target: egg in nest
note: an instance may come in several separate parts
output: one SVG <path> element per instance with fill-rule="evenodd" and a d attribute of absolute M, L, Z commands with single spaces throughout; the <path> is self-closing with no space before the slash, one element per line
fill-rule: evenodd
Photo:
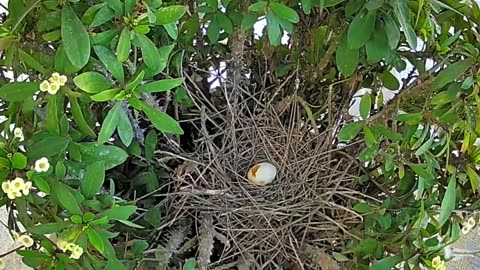
<path fill-rule="evenodd" d="M 248 172 L 248 180 L 253 184 L 257 186 L 264 186 L 268 184 L 272 183 L 276 176 L 277 172 L 277 170 L 275 166 L 270 163 L 266 162 L 262 162 L 264 163 L 259 163 L 250 168 Z"/>

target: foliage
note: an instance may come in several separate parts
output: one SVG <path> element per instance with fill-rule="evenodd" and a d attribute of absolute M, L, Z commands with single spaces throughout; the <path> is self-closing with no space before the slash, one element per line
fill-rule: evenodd
<path fill-rule="evenodd" d="M 296 94 L 303 97 L 304 118 L 316 128 L 338 132 L 335 143 L 363 165 L 358 188 L 370 199 L 355 203 L 353 209 L 365 218 L 362 226 L 350 229 L 359 239 L 351 240 L 343 251 L 342 264 L 360 269 L 389 269 L 404 261 L 405 269 L 419 269 L 419 265 L 440 269 L 444 260 L 443 250 L 476 223 L 474 218 L 462 224 L 478 206 L 480 146 L 475 143 L 480 130 L 480 117 L 478 76 L 479 42 L 475 27 L 480 22 L 480 9 L 476 1 L 432 0 L 308 0 L 270 1 L 210 0 L 167 2 L 152 0 L 20 0 L 9 2 L 7 16 L 0 30 L 0 44 L 2 67 L 0 82 L 1 113 L 6 119 L 1 123 L 0 154 L 0 203 L 10 209 L 9 229 L 30 237 L 34 243 L 17 251 L 28 266 L 42 269 L 132 269 L 148 258 L 150 249 L 160 249 L 152 239 L 161 224 L 160 200 L 154 196 L 171 177 L 172 169 L 155 161 L 165 141 L 175 141 L 180 148 L 191 143 L 179 122 L 188 118 L 188 111 L 193 104 L 192 93 L 206 95 L 216 104 L 213 81 L 232 90 L 238 75 L 236 63 L 249 71 L 249 83 L 244 85 L 253 92 L 262 92 L 281 104 L 281 98 Z M 358 115 L 354 119 L 345 112 L 356 92 L 363 87 L 370 90 L 360 98 Z M 228 64 L 227 80 L 217 75 L 212 82 L 210 71 L 222 70 Z M 258 21 L 266 24 L 262 38 L 253 33 Z M 387 89 L 398 91 L 392 100 L 383 102 Z M 183 269 L 194 269 L 195 259 L 184 262 Z M 201 84 L 203 89 L 193 89 L 193 83 Z M 229 102 L 219 99 L 222 107 Z"/>

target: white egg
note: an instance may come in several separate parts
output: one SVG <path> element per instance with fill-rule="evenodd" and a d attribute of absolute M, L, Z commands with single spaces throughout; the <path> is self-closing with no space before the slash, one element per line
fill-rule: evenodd
<path fill-rule="evenodd" d="M 253 184 L 259 186 L 264 186 L 271 183 L 275 178 L 277 173 L 277 170 L 275 166 L 270 163 L 266 162 L 262 162 L 264 163 L 259 163 L 250 168 L 248 172 L 248 180 Z"/>

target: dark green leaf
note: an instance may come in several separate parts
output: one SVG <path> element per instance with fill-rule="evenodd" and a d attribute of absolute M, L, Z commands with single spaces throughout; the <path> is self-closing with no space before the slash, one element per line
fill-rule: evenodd
<path fill-rule="evenodd" d="M 306 15 L 309 15 L 311 12 L 312 4 L 312 0 L 301 0 L 301 5 L 303 10 Z"/>
<path fill-rule="evenodd" d="M 35 186 L 36 187 L 41 191 L 48 195 L 50 195 L 50 187 L 48 183 L 44 178 L 39 175 L 34 175 L 32 178 L 33 182 Z"/>
<path fill-rule="evenodd" d="M 75 77 L 73 80 L 76 86 L 80 88 L 82 90 L 88 93 L 98 93 L 105 90 L 109 89 L 112 85 L 112 83 L 103 75 L 99 73 L 95 72 L 85 72 Z"/>
<path fill-rule="evenodd" d="M 119 0 L 106 0 L 107 4 L 114 12 L 116 17 L 117 16 L 121 16 L 124 14 L 124 10 L 122 2 Z"/>
<path fill-rule="evenodd" d="M 110 209 L 106 210 L 99 214 L 100 218 L 105 216 L 109 218 L 111 220 L 128 220 L 131 215 L 136 211 L 137 207 L 132 205 L 127 205 L 123 206 L 115 206 Z"/>
<path fill-rule="evenodd" d="M 47 129 L 50 133 L 55 134 L 59 134 L 59 126 L 58 111 L 57 100 L 59 99 L 59 95 L 51 95 L 48 100 L 47 107 L 47 116 L 46 123 Z M 61 98 L 63 102 L 63 97 L 61 97 Z"/>
<path fill-rule="evenodd" d="M 433 88 L 435 89 L 439 89 L 443 87 L 447 84 L 457 79 L 462 75 L 471 67 L 474 62 L 473 58 L 469 58 L 464 60 L 458 61 L 450 65 L 446 68 L 441 71 L 435 78 L 433 84 Z"/>
<path fill-rule="evenodd" d="M 100 60 L 111 74 L 123 84 L 124 80 L 124 72 L 122 64 L 119 62 L 117 58 L 111 50 L 103 46 L 94 46 L 95 53 L 96 53 Z"/>
<path fill-rule="evenodd" d="M 406 37 L 407 42 L 412 49 L 416 49 L 417 45 L 417 37 L 414 30 L 410 24 L 409 20 L 410 20 L 409 8 L 404 0 L 395 0 L 393 4 L 394 10 L 394 12 L 403 30 Z"/>
<path fill-rule="evenodd" d="M 101 238 L 95 230 L 91 228 L 87 228 L 85 231 L 87 235 L 89 241 L 92 246 L 96 249 L 102 254 L 104 254 L 104 246 L 102 238 Z"/>
<path fill-rule="evenodd" d="M 397 90 L 400 88 L 400 84 L 398 80 L 392 73 L 388 71 L 385 71 L 382 73 L 376 75 L 381 79 L 383 86 L 390 90 Z"/>
<path fill-rule="evenodd" d="M 298 23 L 299 21 L 299 17 L 295 10 L 294 10 L 282 3 L 278 2 L 271 2 L 269 6 L 278 18 L 283 19 L 289 21 L 293 23 Z"/>
<path fill-rule="evenodd" d="M 52 194 L 54 194 L 62 207 L 66 210 L 71 214 L 73 215 L 74 214 L 81 215 L 81 210 L 77 202 L 77 201 L 71 191 L 66 185 L 58 181 L 53 183 L 52 190 Z"/>
<path fill-rule="evenodd" d="M 47 70 L 34 58 L 26 52 L 19 48 L 18 49 L 18 56 L 21 61 L 35 70 L 43 74 L 47 74 Z"/>
<path fill-rule="evenodd" d="M 123 108 L 119 112 L 118 122 L 117 129 L 119 136 L 123 144 L 128 147 L 131 143 L 133 139 L 134 133 L 132 125 L 129 118 L 128 117 Z"/>
<path fill-rule="evenodd" d="M 161 212 L 159 208 L 150 208 L 145 214 L 144 218 L 146 222 L 147 222 L 153 226 L 155 228 L 156 228 L 161 225 L 162 222 L 161 217 Z"/>
<path fill-rule="evenodd" d="M 271 11 L 270 10 L 267 14 L 267 31 L 269 40 L 272 45 L 275 46 L 279 45 L 281 42 L 282 32 L 280 26 L 279 21 L 276 15 Z"/>
<path fill-rule="evenodd" d="M 122 263 L 122 262 L 115 258 L 111 258 L 110 260 L 109 258 L 106 268 L 106 270 L 126 270 L 125 266 Z"/>
<path fill-rule="evenodd" d="M 116 37 L 118 33 L 118 30 L 116 29 L 111 29 L 106 31 L 98 33 L 97 33 L 93 36 L 92 37 L 91 41 L 93 45 L 96 45 L 109 46 L 114 37 Z"/>
<path fill-rule="evenodd" d="M 384 16 L 385 25 L 385 29 L 388 40 L 388 42 L 390 49 L 396 49 L 399 43 L 400 39 L 401 36 L 399 27 L 397 25 L 391 16 L 386 16 L 385 18 Z"/>
<path fill-rule="evenodd" d="M 324 0 L 324 4 L 323 6 L 324 8 L 334 6 L 340 3 L 346 1 L 344 0 Z"/>
<path fill-rule="evenodd" d="M 261 1 L 256 3 L 255 3 L 249 6 L 249 11 L 256 12 L 263 11 L 267 7 L 268 3 L 269 2 Z"/>
<path fill-rule="evenodd" d="M 218 17 L 214 17 L 210 22 L 208 25 L 207 31 L 207 35 L 211 43 L 215 43 L 218 41 L 220 34 L 220 23 L 217 18 Z"/>
<path fill-rule="evenodd" d="M 184 6 L 178 5 L 172 5 L 160 9 L 159 11 L 155 12 L 155 15 L 157 19 L 156 22 L 157 25 L 163 25 L 173 23 L 177 21 L 186 13 L 186 9 Z"/>
<path fill-rule="evenodd" d="M 456 180 L 455 176 L 452 175 L 449 180 L 448 186 L 446 191 L 442 200 L 439 217 L 438 220 L 439 223 L 439 227 L 442 227 L 450 217 L 451 214 L 455 208 L 456 204 Z"/>
<path fill-rule="evenodd" d="M 98 145 L 94 143 L 82 143 L 77 145 L 81 146 L 79 149 L 81 153 L 83 163 L 90 164 L 96 162 L 103 161 L 105 165 L 105 170 L 111 169 L 121 164 L 128 158 L 128 154 L 122 149 L 116 146 L 112 146 Z"/>
<path fill-rule="evenodd" d="M 155 45 L 149 38 L 144 35 L 138 34 L 136 34 L 135 38 L 137 42 L 139 47 L 141 48 L 142 56 L 143 61 L 147 67 L 151 69 L 156 70 L 159 68 L 160 64 L 158 60 L 160 57 L 159 51 L 157 49 Z"/>
<path fill-rule="evenodd" d="M 156 134 L 155 130 L 151 129 L 147 134 L 145 141 L 145 156 L 147 161 L 151 161 L 153 157 L 154 153 L 158 140 L 157 134 Z"/>
<path fill-rule="evenodd" d="M 428 179 L 434 179 L 435 177 L 425 169 L 426 167 L 426 165 L 424 164 L 408 164 L 408 166 L 419 176 Z"/>
<path fill-rule="evenodd" d="M 423 114 L 421 112 L 419 113 L 414 113 L 400 114 L 396 116 L 396 119 L 400 121 L 406 122 L 409 125 L 415 125 L 419 123 L 423 118 Z"/>
<path fill-rule="evenodd" d="M 91 27 L 96 27 L 101 25 L 109 21 L 114 17 L 114 13 L 112 9 L 107 6 L 103 6 L 105 7 L 100 8 L 96 14 L 91 24 Z"/>
<path fill-rule="evenodd" d="M 55 167 L 55 175 L 59 178 L 64 178 L 66 174 L 67 170 L 64 164 L 64 162 L 60 161 L 58 161 Z"/>
<path fill-rule="evenodd" d="M 81 108 L 76 97 L 70 96 L 69 100 L 70 98 L 71 111 L 73 119 L 77 125 L 79 130 L 83 133 L 95 139 L 96 135 L 96 134 L 92 129 L 85 119 Z"/>
<path fill-rule="evenodd" d="M 17 102 L 22 101 L 30 97 L 32 97 L 35 92 L 39 90 L 40 82 L 14 82 L 3 85 L 0 89 L 0 98 L 5 101 L 12 102 Z"/>
<path fill-rule="evenodd" d="M 86 199 L 90 199 L 94 197 L 96 193 L 100 191 L 105 179 L 105 166 L 103 162 L 99 161 L 100 162 L 93 163 L 87 166 L 86 169 L 85 174 L 82 180 L 81 186 L 81 190 Z"/>
<path fill-rule="evenodd" d="M 66 222 L 61 221 L 63 222 L 59 222 L 44 224 L 42 224 L 27 228 L 27 231 L 32 234 L 40 235 L 44 235 L 48 234 L 57 233 L 70 225 Z"/>
<path fill-rule="evenodd" d="M 88 33 L 85 28 L 83 24 L 80 20 L 76 15 L 75 11 L 68 4 L 63 6 L 62 13 L 61 29 L 62 39 L 66 55 L 73 65 L 78 67 L 82 67 L 86 65 L 89 59 L 90 55 L 90 41 Z"/>
<path fill-rule="evenodd" d="M 357 121 L 359 122 L 354 122 L 350 123 L 342 128 L 339 132 L 338 137 L 339 141 L 350 141 L 354 139 L 358 134 L 362 128 L 364 124 L 364 122 L 362 121 Z"/>
<path fill-rule="evenodd" d="M 108 141 L 114 132 L 117 127 L 117 126 L 119 119 L 121 107 L 121 103 L 118 103 L 114 105 L 114 106 L 108 113 L 106 117 L 103 122 L 98 138 L 98 142 L 99 144 L 103 144 Z"/>
<path fill-rule="evenodd" d="M 366 119 L 370 113 L 372 102 L 371 94 L 369 93 L 365 93 L 361 98 L 359 110 L 360 114 L 363 119 Z"/>
<path fill-rule="evenodd" d="M 402 261 L 403 261 L 402 257 L 398 256 L 391 256 L 382 259 L 372 264 L 372 265 L 370 268 L 370 270 L 382 270 L 391 269 L 395 267 L 396 265 Z"/>
<path fill-rule="evenodd" d="M 370 213 L 374 211 L 374 209 L 367 203 L 360 202 L 360 203 L 355 204 L 354 208 L 352 209 L 361 214 Z"/>
<path fill-rule="evenodd" d="M 164 24 L 163 26 L 165 30 L 166 30 L 168 34 L 172 39 L 176 40 L 178 36 L 178 29 L 176 24 L 174 23 L 170 23 L 172 24 Z"/>
<path fill-rule="evenodd" d="M 257 22 L 258 18 L 258 16 L 253 14 L 245 14 L 247 15 L 243 16 L 241 24 L 241 30 L 244 31 L 248 31 L 252 29 L 253 29 L 254 24 Z"/>
<path fill-rule="evenodd" d="M 364 45 L 365 45 L 372 35 L 375 27 L 376 13 L 375 11 L 371 11 L 367 13 L 358 13 L 353 20 L 350 25 L 348 29 L 348 47 L 352 49 L 358 49 Z"/>
<path fill-rule="evenodd" d="M 105 90 L 101 92 L 94 95 L 90 96 L 91 99 L 97 102 L 101 102 L 113 100 L 113 99 L 120 91 L 120 89 L 115 89 L 117 88 L 113 89 Z"/>
<path fill-rule="evenodd" d="M 233 26 L 231 21 L 226 15 L 222 13 L 218 13 L 216 16 L 217 19 L 220 25 L 225 31 L 228 34 L 232 34 L 233 30 Z"/>
<path fill-rule="evenodd" d="M 57 51 L 55 57 L 55 70 L 63 74 L 71 74 L 75 73 L 81 69 L 83 67 L 78 67 L 72 64 L 72 63 L 68 58 L 65 52 L 64 46 L 60 45 L 57 49 Z"/>
<path fill-rule="evenodd" d="M 166 133 L 179 134 L 183 134 L 183 131 L 178 122 L 174 119 L 168 115 L 162 112 L 157 110 L 148 104 L 142 103 L 142 110 L 147 116 L 155 127 L 156 128 L 161 131 Z"/>
<path fill-rule="evenodd" d="M 128 28 L 129 27 L 124 27 L 121 33 L 116 50 L 117 57 L 118 61 L 123 63 L 123 62 L 127 60 L 129 55 L 131 47 L 130 32 Z"/>
<path fill-rule="evenodd" d="M 359 57 L 359 49 L 350 49 L 348 43 L 347 39 L 345 36 L 340 42 L 336 51 L 336 64 L 339 71 L 346 77 L 352 76 L 355 72 L 357 68 Z"/>
<path fill-rule="evenodd" d="M 390 49 L 388 44 L 387 35 L 385 30 L 385 26 L 381 23 L 377 23 L 375 30 L 371 38 L 367 42 L 366 44 L 367 58 L 370 62 L 375 63 L 379 62 L 381 59 L 386 58 L 389 53 Z"/>
<path fill-rule="evenodd" d="M 66 148 L 69 143 L 69 139 L 59 136 L 49 136 L 35 142 L 28 148 L 27 155 L 30 161 L 34 161 L 42 157 L 50 157 L 60 153 L 64 152 Z"/>

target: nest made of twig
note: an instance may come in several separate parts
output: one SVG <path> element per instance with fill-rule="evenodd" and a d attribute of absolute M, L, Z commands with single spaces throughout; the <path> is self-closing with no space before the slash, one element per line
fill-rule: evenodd
<path fill-rule="evenodd" d="M 240 103 L 231 105 L 222 112 L 222 117 L 213 119 L 205 110 L 201 110 L 197 127 L 200 137 L 197 141 L 194 156 L 177 169 L 177 189 L 170 197 L 170 207 L 175 210 L 169 215 L 173 223 L 182 217 L 194 217 L 197 221 L 198 235 L 205 235 L 205 229 L 225 237 L 215 248 L 213 236 L 209 237 L 208 246 L 203 246 L 200 238 L 197 252 L 200 269 L 221 265 L 240 259 L 250 261 L 254 269 L 273 269 L 278 266 L 288 266 L 293 269 L 320 269 L 321 265 L 309 254 L 312 248 L 329 252 L 342 249 L 346 239 L 356 238 L 347 229 L 362 221 L 360 216 L 352 210 L 352 204 L 362 197 L 354 188 L 358 172 L 357 162 L 334 147 L 331 134 L 327 131 L 321 133 L 309 126 L 302 115 L 301 108 L 293 98 L 279 111 L 273 106 L 259 102 L 249 103 L 249 98 Z M 264 187 L 253 186 L 246 178 L 248 169 L 255 164 L 266 160 L 277 167 L 278 175 L 272 184 Z M 209 129 L 208 121 L 215 124 Z"/>

